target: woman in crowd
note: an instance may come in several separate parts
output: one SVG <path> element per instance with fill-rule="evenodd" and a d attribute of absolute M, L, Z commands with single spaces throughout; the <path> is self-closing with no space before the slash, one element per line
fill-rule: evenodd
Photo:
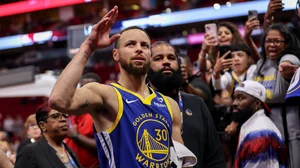
<path fill-rule="evenodd" d="M 34 114 L 32 114 L 27 117 L 27 118 L 24 125 L 25 129 L 26 129 L 27 139 L 21 142 L 17 150 L 17 153 L 19 153 L 22 148 L 27 145 L 33 143 L 38 140 L 40 139 L 41 135 L 41 131 L 38 126 L 36 122 L 36 115 Z"/>
<path fill-rule="evenodd" d="M 15 168 L 60 168 L 64 167 L 69 168 L 80 168 L 81 166 L 75 154 L 68 146 L 63 143 L 63 140 L 67 137 L 68 133 L 68 121 L 67 123 L 68 115 L 64 114 L 50 108 L 47 102 L 39 107 L 36 116 L 36 120 L 40 129 L 41 129 L 42 135 L 41 139 L 34 143 L 30 144 L 26 146 L 18 153 Z"/>
<path fill-rule="evenodd" d="M 300 65 L 300 44 L 298 39 L 284 24 L 274 24 L 267 29 L 263 35 L 261 48 L 262 50 L 261 57 L 257 63 L 257 68 L 254 74 L 254 80 L 259 82 L 264 85 L 267 91 L 267 102 L 271 110 L 270 117 L 285 138 L 286 144 L 290 151 L 290 161 L 293 166 L 291 167 L 299 167 L 300 165 L 294 165 L 295 162 L 299 160 L 300 150 L 300 134 L 299 125 L 300 123 L 299 118 L 295 111 L 289 111 L 288 107 L 285 103 L 285 96 L 291 80 L 295 72 Z"/>
<path fill-rule="evenodd" d="M 221 46 L 230 45 L 235 45 L 235 44 L 243 42 L 243 41 L 242 37 L 237 28 L 233 23 L 229 22 L 221 22 L 218 26 L 218 35 L 217 40 L 215 37 L 210 34 L 205 34 L 205 36 L 200 53 L 199 54 L 198 60 L 199 64 L 200 72 L 205 72 L 206 70 L 206 58 L 209 56 L 213 58 L 213 62 L 214 64 L 218 53 L 217 45 Z"/>

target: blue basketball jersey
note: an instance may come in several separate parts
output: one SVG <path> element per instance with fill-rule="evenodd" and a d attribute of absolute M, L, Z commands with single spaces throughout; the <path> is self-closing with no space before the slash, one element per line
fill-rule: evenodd
<path fill-rule="evenodd" d="M 118 113 L 115 121 L 113 125 L 109 130 L 101 132 L 96 132 L 94 133 L 98 151 L 98 156 L 101 168 L 129 168 L 152 167 L 154 168 L 159 167 L 169 167 L 169 149 L 171 141 L 172 129 L 172 110 L 166 97 L 150 88 L 152 92 L 145 100 L 139 95 L 125 88 L 118 84 L 114 83 L 112 85 L 117 93 L 118 101 Z"/>
<path fill-rule="evenodd" d="M 293 77 L 290 83 L 290 85 L 286 94 L 286 102 L 289 103 L 290 103 L 289 101 L 293 99 L 295 100 L 295 99 L 299 100 L 300 98 L 300 68 L 298 68 Z M 299 105 L 299 101 L 294 101 L 291 103 L 295 103 Z"/>

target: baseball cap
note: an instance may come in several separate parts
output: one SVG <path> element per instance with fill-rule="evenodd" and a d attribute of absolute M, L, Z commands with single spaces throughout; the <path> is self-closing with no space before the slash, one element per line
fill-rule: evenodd
<path fill-rule="evenodd" d="M 235 92 L 238 91 L 240 91 L 249 94 L 249 95 L 254 97 L 264 102 L 266 101 L 266 90 L 264 86 L 258 82 L 249 80 L 246 80 L 241 83 L 235 88 Z"/>

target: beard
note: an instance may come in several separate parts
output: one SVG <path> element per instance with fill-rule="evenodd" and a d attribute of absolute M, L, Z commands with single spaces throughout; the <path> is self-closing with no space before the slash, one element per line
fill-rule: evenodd
<path fill-rule="evenodd" d="M 145 62 L 143 66 L 142 67 L 138 67 L 133 64 L 131 59 L 129 64 L 128 65 L 124 59 L 120 58 L 120 61 L 119 61 L 122 68 L 123 69 L 130 74 L 132 74 L 134 76 L 139 76 L 146 75 L 150 67 L 150 61 Z"/>
<path fill-rule="evenodd" d="M 167 74 L 169 75 L 163 74 L 163 72 L 164 68 L 156 72 L 152 69 L 150 67 L 147 77 L 149 81 L 158 91 L 165 94 L 170 92 L 174 90 L 174 89 L 178 89 L 181 85 L 182 83 L 182 79 L 181 70 L 179 67 L 177 71 L 176 72 L 173 68 L 172 70 L 171 68 L 172 74 Z"/>
<path fill-rule="evenodd" d="M 238 109 L 237 108 L 238 112 L 233 112 L 232 115 L 232 120 L 240 123 L 241 124 L 247 121 L 254 113 L 255 112 L 254 109 L 249 107 L 250 108 L 243 109 L 245 110 Z"/>

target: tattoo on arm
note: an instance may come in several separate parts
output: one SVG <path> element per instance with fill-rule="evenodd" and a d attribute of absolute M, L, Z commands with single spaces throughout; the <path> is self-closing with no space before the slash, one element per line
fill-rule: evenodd
<path fill-rule="evenodd" d="M 88 106 L 89 104 L 88 100 L 86 100 L 80 107 L 80 108 L 84 108 Z"/>

